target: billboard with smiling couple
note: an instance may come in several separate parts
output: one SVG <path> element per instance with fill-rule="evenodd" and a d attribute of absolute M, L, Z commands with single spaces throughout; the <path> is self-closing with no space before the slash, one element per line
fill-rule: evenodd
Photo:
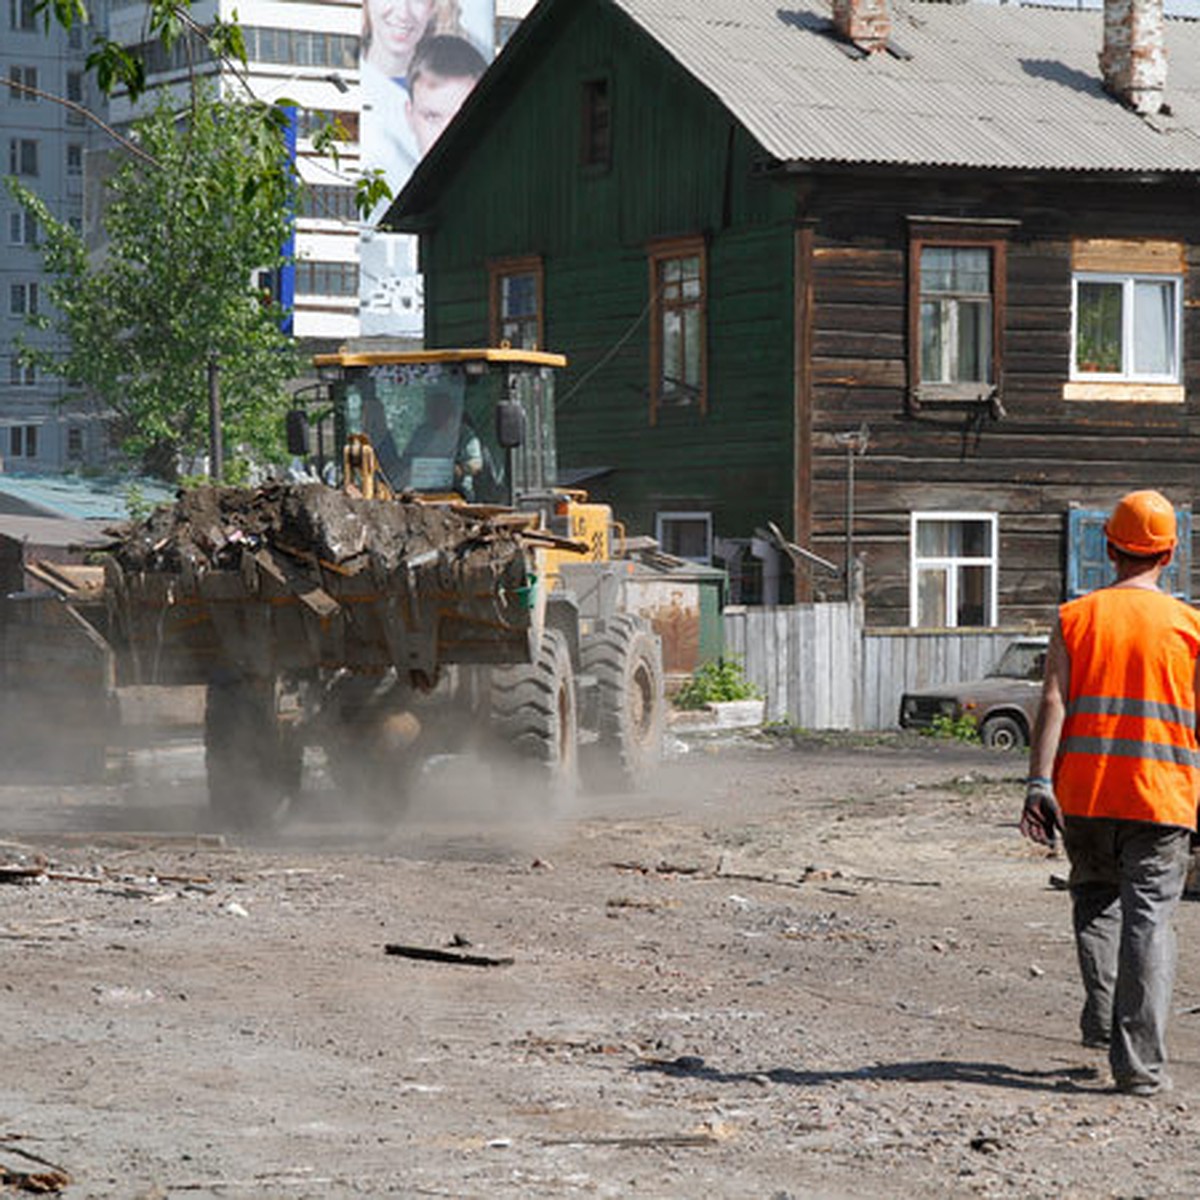
<path fill-rule="evenodd" d="M 494 52 L 495 0 L 363 0 L 360 73 L 363 100 L 360 133 L 362 171 L 382 170 L 394 196 L 399 194 L 419 161 L 449 123 L 483 73 Z M 360 313 L 362 334 L 419 337 L 423 334 L 423 286 L 417 269 L 415 236 L 379 233 L 373 228 L 388 208 L 386 201 L 373 212 L 360 241 Z"/>

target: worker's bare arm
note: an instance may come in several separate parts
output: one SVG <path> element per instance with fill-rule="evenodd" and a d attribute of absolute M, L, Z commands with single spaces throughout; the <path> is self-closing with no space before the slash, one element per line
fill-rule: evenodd
<path fill-rule="evenodd" d="M 1070 660 L 1057 622 L 1048 649 L 1042 695 L 1032 733 L 1028 780 L 1024 807 L 1020 821 L 1020 829 L 1023 835 L 1040 844 L 1053 844 L 1062 827 L 1062 815 L 1054 794 L 1052 779 L 1053 768 L 1065 718 L 1070 679 Z"/>
<path fill-rule="evenodd" d="M 1070 661 L 1060 629 L 1056 621 L 1049 643 L 1041 700 L 1031 736 L 1029 777 L 1052 778 L 1054 762 L 1065 718 L 1070 678 Z"/>

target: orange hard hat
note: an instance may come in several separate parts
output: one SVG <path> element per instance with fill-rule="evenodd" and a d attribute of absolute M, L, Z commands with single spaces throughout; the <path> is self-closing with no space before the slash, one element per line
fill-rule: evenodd
<path fill-rule="evenodd" d="M 1151 556 L 1174 549 L 1177 540 L 1175 512 L 1170 502 L 1160 493 L 1154 490 L 1142 490 L 1129 493 L 1118 502 L 1105 526 L 1106 538 L 1117 548 L 1135 556 Z"/>

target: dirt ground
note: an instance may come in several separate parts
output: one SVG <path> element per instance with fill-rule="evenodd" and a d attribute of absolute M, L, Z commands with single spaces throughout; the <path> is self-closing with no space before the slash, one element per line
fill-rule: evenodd
<path fill-rule="evenodd" d="M 1175 1092 L 1151 1101 L 1112 1094 L 1104 1056 L 1077 1044 L 1078 990 L 1065 893 L 1051 884 L 1066 868 L 1016 835 L 1022 759 L 931 740 L 773 739 L 696 743 L 638 798 L 591 797 L 551 819 L 518 795 L 494 796 L 481 766 L 456 759 L 433 764 L 410 818 L 393 830 L 364 825 L 318 774 L 308 805 L 274 838 L 257 842 L 207 834 L 199 753 L 187 743 L 141 756 L 105 787 L 0 787 L 0 866 L 45 869 L 39 881 L 0 884 L 0 1062 L 0 1174 L 64 1170 L 69 1198 L 436 1196 L 458 1197 L 1169 1196 L 1200 1191 L 1200 904 L 1180 910 L 1181 965 L 1171 1037 Z M 509 961 L 485 966 L 417 960 L 384 952 L 393 943 Z"/>

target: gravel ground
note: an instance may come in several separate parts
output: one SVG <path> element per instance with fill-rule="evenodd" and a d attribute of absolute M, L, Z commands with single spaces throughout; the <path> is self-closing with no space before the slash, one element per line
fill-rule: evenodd
<path fill-rule="evenodd" d="M 1175 1092 L 1150 1102 L 1112 1094 L 1104 1057 L 1077 1044 L 1078 991 L 1066 895 L 1051 883 L 1066 865 L 1020 841 L 1015 829 L 1022 759 L 941 742 L 883 737 L 700 741 L 638 798 L 592 797 L 551 818 L 516 796 L 495 796 L 484 768 L 461 759 L 434 763 L 408 820 L 390 830 L 366 825 L 319 774 L 306 806 L 269 842 L 220 838 L 206 828 L 197 748 L 185 744 L 142 756 L 104 787 L 0 787 L 0 864 L 43 873 L 0 886 L 1 1174 L 64 1170 L 67 1197 L 597 1196 L 1167 1196 L 1200 1191 L 1200 1165 L 1191 1153 L 1200 1130 L 1200 907 L 1186 902 L 1180 913 L 1181 959 L 1171 1040 Z M 500 966 L 423 961 L 384 952 L 393 943 L 501 960 Z"/>

